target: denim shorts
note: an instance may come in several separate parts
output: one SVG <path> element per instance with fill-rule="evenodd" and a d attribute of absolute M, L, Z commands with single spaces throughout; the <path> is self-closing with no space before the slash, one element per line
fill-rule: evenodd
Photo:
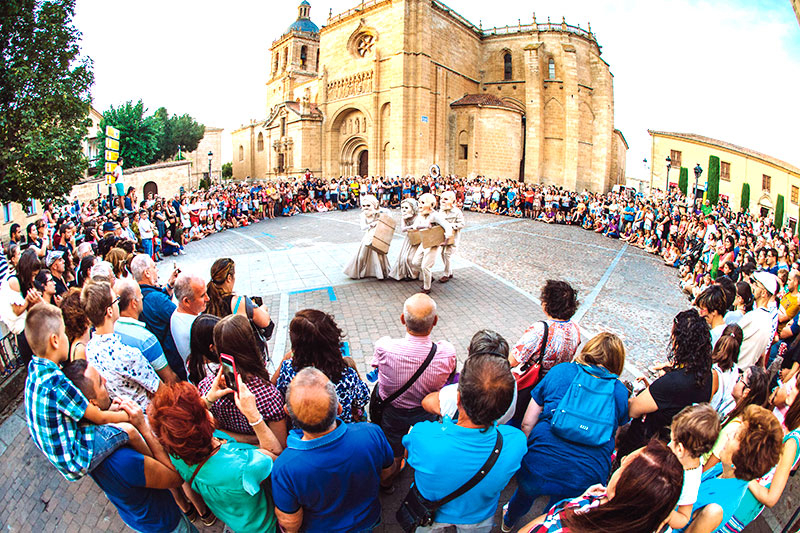
<path fill-rule="evenodd" d="M 106 458 L 118 448 L 129 442 L 129 436 L 125 431 L 116 426 L 109 424 L 97 426 L 93 442 L 93 450 L 92 459 L 88 469 L 89 472 L 93 471 Z"/>

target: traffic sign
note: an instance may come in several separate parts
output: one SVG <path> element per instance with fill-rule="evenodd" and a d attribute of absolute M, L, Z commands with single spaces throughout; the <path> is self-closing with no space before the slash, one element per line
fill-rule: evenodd
<path fill-rule="evenodd" d="M 118 160 L 119 156 L 119 152 L 112 150 L 105 150 L 105 161 L 110 162 L 115 162 Z"/>
<path fill-rule="evenodd" d="M 111 137 L 106 137 L 105 142 L 105 148 L 108 149 L 118 151 L 119 149 L 119 142 L 117 139 L 109 138 Z"/>
<path fill-rule="evenodd" d="M 117 129 L 107 124 L 105 134 L 106 132 L 106 136 L 118 140 L 120 137 L 120 131 Z"/>
<path fill-rule="evenodd" d="M 110 174 L 114 172 L 118 165 L 114 162 L 106 162 L 105 165 L 105 169 L 104 169 L 106 173 Z"/>

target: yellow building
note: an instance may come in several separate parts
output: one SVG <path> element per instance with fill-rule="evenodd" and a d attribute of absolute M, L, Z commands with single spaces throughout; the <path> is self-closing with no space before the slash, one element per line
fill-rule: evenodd
<path fill-rule="evenodd" d="M 310 3 L 302 0 L 296 21 L 270 46 L 265 120 L 251 122 L 233 132 L 233 171 L 236 179 L 300 175 L 306 168 L 325 176 L 423 175 L 436 163 L 444 174 L 509 178 L 560 185 L 570 189 L 600 191 L 624 182 L 626 142 L 614 125 L 613 77 L 590 28 L 533 20 L 508 27 L 485 29 L 476 26 L 438 0 L 367 0 L 338 15 L 331 14 L 321 29 L 310 20 Z"/>
<path fill-rule="evenodd" d="M 703 171 L 697 184 L 703 192 L 707 187 L 709 156 L 717 156 L 720 160 L 720 178 L 719 187 L 720 199 L 726 200 L 735 211 L 740 208 L 743 184 L 748 182 L 750 189 L 749 211 L 764 216 L 772 216 L 780 194 L 784 199 L 784 220 L 794 229 L 800 216 L 800 168 L 770 156 L 726 142 L 694 134 L 667 132 L 648 130 L 652 138 L 650 187 L 664 190 L 667 178 L 666 157 L 670 158 L 669 182 L 671 186 L 678 186 L 680 167 L 688 168 L 688 192 L 693 189 L 695 181 L 694 167 L 699 164 Z"/>

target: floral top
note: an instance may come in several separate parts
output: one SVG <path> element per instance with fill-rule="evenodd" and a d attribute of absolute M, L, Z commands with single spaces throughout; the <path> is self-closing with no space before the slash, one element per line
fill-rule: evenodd
<path fill-rule="evenodd" d="M 98 370 L 107 381 L 107 388 L 112 397 L 128 397 L 140 405 L 145 411 L 149 402 L 147 393 L 154 394 L 161 383 L 160 379 L 151 365 L 139 349 L 123 344 L 120 335 L 113 333 L 99 335 L 95 334 L 86 345 L 86 360 Z"/>
<path fill-rule="evenodd" d="M 548 320 L 548 338 L 540 373 L 540 378 L 554 366 L 560 363 L 571 361 L 580 343 L 580 331 L 577 325 L 570 321 L 562 321 Z M 535 355 L 538 361 L 544 330 L 541 320 L 530 326 L 512 348 L 511 354 L 522 365 Z"/>
<path fill-rule="evenodd" d="M 353 417 L 353 408 L 359 409 L 367 405 L 369 401 L 369 390 L 366 384 L 360 379 L 356 370 L 350 367 L 345 367 L 342 377 L 335 386 L 339 402 L 342 407 L 343 413 L 339 416 L 347 423 L 359 421 Z M 285 397 L 288 386 L 297 373 L 292 364 L 291 360 L 284 360 L 281 365 L 280 372 L 276 386 L 283 396 Z"/>
<path fill-rule="evenodd" d="M 257 409 L 266 422 L 283 420 L 285 418 L 284 403 L 281 395 L 269 381 L 265 381 L 258 377 L 252 377 L 244 382 L 255 397 Z M 243 413 L 236 407 L 233 394 L 229 394 L 219 399 L 212 405 L 210 410 L 218 423 L 220 429 L 251 435 L 256 433 Z M 215 375 L 210 373 L 199 383 L 198 388 L 201 394 L 205 396 L 211 388 Z"/>
<path fill-rule="evenodd" d="M 568 509 L 572 509 L 577 514 L 582 514 L 599 505 L 601 500 L 606 494 L 601 494 L 597 495 L 583 495 L 573 499 L 565 499 L 553 506 L 546 515 L 542 524 L 535 525 L 525 533 L 569 533 L 570 529 L 562 524 L 561 519 L 561 513 Z"/>

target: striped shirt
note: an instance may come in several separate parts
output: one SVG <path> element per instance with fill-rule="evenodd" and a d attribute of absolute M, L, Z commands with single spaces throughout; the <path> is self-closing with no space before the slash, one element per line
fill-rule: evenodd
<path fill-rule="evenodd" d="M 571 361 L 575 354 L 580 343 L 580 331 L 577 325 L 570 321 L 547 320 L 548 326 L 548 338 L 540 373 L 540 380 L 554 366 L 560 363 Z M 525 363 L 534 355 L 538 361 L 544 330 L 544 325 L 540 322 L 536 322 L 527 329 L 511 350 L 511 355 L 521 364 Z"/>
<path fill-rule="evenodd" d="M 407 333 L 403 339 L 395 339 L 384 337 L 376 341 L 372 364 L 378 371 L 378 378 L 380 397 L 386 398 L 405 384 L 414 374 L 427 357 L 433 344 L 430 336 L 415 336 Z M 437 345 L 437 351 L 432 361 L 416 382 L 398 398 L 391 403 L 394 407 L 406 409 L 420 407 L 423 398 L 429 393 L 440 390 L 456 367 L 457 360 L 454 346 L 446 341 L 439 341 Z"/>

